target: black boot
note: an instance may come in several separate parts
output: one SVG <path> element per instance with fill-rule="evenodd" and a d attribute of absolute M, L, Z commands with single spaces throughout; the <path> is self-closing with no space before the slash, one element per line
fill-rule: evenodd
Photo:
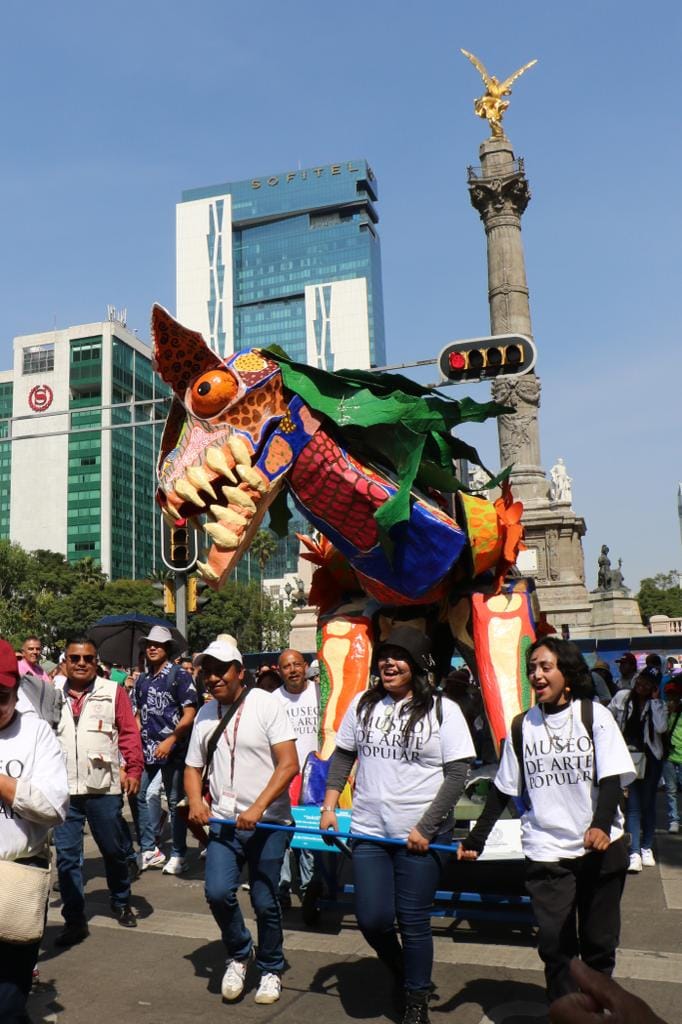
<path fill-rule="evenodd" d="M 407 991 L 405 995 L 405 1008 L 402 1020 L 402 1024 L 429 1024 L 428 1005 L 430 991 Z"/>

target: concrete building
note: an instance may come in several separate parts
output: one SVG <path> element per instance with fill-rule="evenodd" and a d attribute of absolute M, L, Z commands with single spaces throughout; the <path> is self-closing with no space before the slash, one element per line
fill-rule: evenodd
<path fill-rule="evenodd" d="M 0 537 L 10 538 L 28 550 L 43 548 L 63 552 L 71 562 L 91 556 L 111 578 L 142 578 L 158 564 L 158 519 L 154 512 L 155 462 L 160 433 L 165 410 L 151 404 L 168 393 L 151 368 L 150 349 L 125 327 L 123 315 L 112 310 L 108 321 L 14 338 L 14 369 L 0 374 Z"/>
<path fill-rule="evenodd" d="M 377 182 L 366 160 L 360 160 L 279 173 L 253 179 L 184 191 L 177 207 L 177 317 L 183 323 L 199 332 L 221 356 L 252 345 L 279 344 L 292 358 L 331 370 L 342 366 L 360 368 L 385 364 L 380 245 L 377 229 Z"/>

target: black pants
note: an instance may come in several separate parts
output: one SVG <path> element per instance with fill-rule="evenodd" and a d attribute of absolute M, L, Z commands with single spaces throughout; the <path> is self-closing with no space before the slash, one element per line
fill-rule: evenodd
<path fill-rule="evenodd" d="M 609 975 L 613 972 L 620 931 L 620 904 L 627 868 L 628 859 L 625 841 L 621 838 L 613 843 L 604 853 L 590 852 L 579 858 L 568 858 L 553 862 L 526 861 L 526 886 L 531 898 L 538 925 L 538 952 L 544 962 L 548 998 L 549 1002 L 577 989 L 569 973 L 570 960 L 577 955 L 593 969 Z"/>
<path fill-rule="evenodd" d="M 18 1024 L 28 1019 L 25 1015 L 26 1003 L 32 982 L 32 972 L 38 957 L 40 942 L 16 944 L 0 941 L 0 1020 L 5 1024 Z"/>

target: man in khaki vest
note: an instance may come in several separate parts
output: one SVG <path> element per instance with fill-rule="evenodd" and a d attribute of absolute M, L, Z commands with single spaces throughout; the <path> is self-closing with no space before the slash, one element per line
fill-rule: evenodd
<path fill-rule="evenodd" d="M 122 927 L 136 927 L 137 921 L 130 907 L 130 886 L 122 819 L 122 792 L 138 793 L 143 765 L 140 736 L 126 691 L 115 683 L 97 675 L 97 648 L 87 637 L 80 637 L 68 642 L 65 653 L 64 705 L 56 734 L 66 755 L 70 802 L 66 822 L 55 829 L 55 845 L 65 927 L 56 940 L 57 946 L 70 946 L 82 941 L 89 934 L 85 913 L 82 868 L 84 826 L 86 821 L 103 858 L 113 913 Z"/>

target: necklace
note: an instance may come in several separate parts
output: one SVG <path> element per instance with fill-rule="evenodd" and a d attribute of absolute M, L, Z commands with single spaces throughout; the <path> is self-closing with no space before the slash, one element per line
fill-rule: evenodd
<path fill-rule="evenodd" d="M 571 742 L 573 735 L 573 709 L 572 704 L 569 704 L 569 732 L 565 741 L 563 735 L 566 723 L 564 720 L 559 726 L 550 726 L 548 717 L 543 706 L 541 708 L 543 723 L 550 745 L 550 750 L 558 750 L 565 749 Z"/>

